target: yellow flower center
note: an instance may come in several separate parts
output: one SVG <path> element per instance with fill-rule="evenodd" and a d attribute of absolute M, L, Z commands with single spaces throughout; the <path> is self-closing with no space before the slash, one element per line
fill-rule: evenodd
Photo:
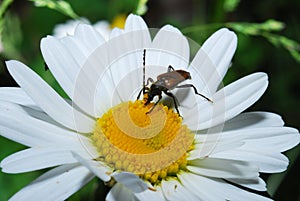
<path fill-rule="evenodd" d="M 105 162 L 116 170 L 125 171 L 134 173 L 153 184 L 159 184 L 162 179 L 166 179 L 169 176 L 175 176 L 181 170 L 186 170 L 187 158 L 187 153 L 192 147 L 194 136 L 188 128 L 182 124 L 182 120 L 177 113 L 159 103 L 154 109 L 149 112 L 153 104 L 144 105 L 144 101 L 138 100 L 134 102 L 124 102 L 108 110 L 101 118 L 97 119 L 97 124 L 91 138 L 99 153 L 99 157 L 97 159 Z"/>
<path fill-rule="evenodd" d="M 126 18 L 128 16 L 124 15 L 117 15 L 112 21 L 110 25 L 111 28 L 115 28 L 116 27 L 122 29 L 123 29 L 125 24 Z"/>

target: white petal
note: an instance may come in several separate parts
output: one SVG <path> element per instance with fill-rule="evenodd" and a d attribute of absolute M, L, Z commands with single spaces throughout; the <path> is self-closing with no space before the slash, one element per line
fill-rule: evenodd
<path fill-rule="evenodd" d="M 148 27 L 144 20 L 140 16 L 132 14 L 131 14 L 126 18 L 124 30 L 119 28 L 113 28 L 110 35 L 110 39 L 120 36 L 125 33 L 134 32 L 138 32 L 142 30 L 147 30 L 148 34 L 149 34 L 148 30 Z M 147 36 L 150 40 L 150 35 L 149 35 Z"/>
<path fill-rule="evenodd" d="M 58 146 L 49 146 L 47 147 L 36 147 L 27 149 L 13 154 L 7 157 L 1 161 L 2 172 L 13 173 L 17 173 L 28 172 L 32 171 L 51 167 L 65 164 L 76 163 L 77 161 L 73 157 L 71 150 L 75 151 L 83 155 L 88 158 L 92 157 L 86 152 L 82 146 L 74 147 L 75 146 L 70 147 L 66 146 L 62 147 Z"/>
<path fill-rule="evenodd" d="M 38 106 L 36 106 L 35 102 L 33 102 L 31 98 L 20 88 L 16 87 L 1 87 L 0 90 L 0 100 L 2 101 L 6 101 L 15 103 L 26 106 L 38 109 Z"/>
<path fill-rule="evenodd" d="M 211 198 L 207 200 L 213 200 L 211 201 L 220 200 L 228 200 L 232 201 L 245 200 L 266 201 L 270 201 L 271 199 L 252 193 L 246 191 L 232 185 L 231 185 L 220 179 L 214 179 L 201 176 L 195 175 L 191 173 L 185 173 L 190 175 L 189 178 L 191 178 L 196 185 L 199 186 L 199 192 L 203 189 L 207 190 Z M 189 176 L 181 175 L 186 177 L 187 179 L 188 177 Z"/>
<path fill-rule="evenodd" d="M 148 27 L 145 22 L 142 18 L 143 17 L 137 16 L 139 15 L 129 14 L 127 18 L 125 24 L 124 30 L 127 32 L 133 31 L 142 30 L 148 29 Z"/>
<path fill-rule="evenodd" d="M 113 170 L 110 168 L 98 161 L 91 160 L 84 158 L 77 153 L 79 152 L 72 152 L 73 155 L 76 160 L 91 171 L 92 172 L 99 178 L 103 181 L 106 182 L 110 180 L 112 178 L 107 174 Z"/>
<path fill-rule="evenodd" d="M 111 39 L 117 37 L 125 32 L 123 31 L 125 30 L 116 27 L 114 28 L 113 28 L 110 34 L 109 38 Z"/>
<path fill-rule="evenodd" d="M 137 89 L 141 87 L 141 85 L 136 78 L 138 73 L 141 80 L 142 74 L 138 68 L 142 69 L 143 59 L 142 50 L 150 45 L 151 40 L 149 32 L 146 26 L 140 24 L 144 23 L 140 17 L 132 17 L 133 22 L 132 30 L 110 40 L 106 43 L 100 46 L 90 55 L 82 68 L 81 68 L 76 80 L 73 97 L 72 96 L 74 102 L 89 115 L 99 117 L 110 107 L 122 101 L 126 101 L 136 93 Z"/>
<path fill-rule="evenodd" d="M 237 138 L 245 143 L 241 148 L 242 149 L 250 151 L 264 151 L 272 153 L 273 152 L 282 152 L 287 150 L 297 145 L 300 140 L 300 136 L 298 130 L 293 128 L 287 127 L 264 127 L 260 128 L 256 128 L 244 129 L 222 132 L 222 136 L 234 139 Z"/>
<path fill-rule="evenodd" d="M 23 109 L 29 116 L 34 118 L 48 123 L 64 129 L 66 129 L 66 128 L 57 122 L 53 119 L 47 114 L 38 107 L 32 106 L 34 107 L 28 106 L 30 107 L 26 106 L 21 108 L 23 108 Z"/>
<path fill-rule="evenodd" d="M 91 53 L 91 51 L 86 48 L 79 39 L 75 36 L 67 36 L 69 37 L 65 37 L 60 40 L 61 44 L 63 44 L 65 47 L 69 52 L 78 65 L 70 66 L 66 67 L 67 69 L 70 68 L 69 70 L 75 71 L 71 73 L 73 74 L 75 72 L 76 75 L 79 72 L 80 68 L 86 61 L 86 60 Z M 42 40 L 42 41 L 46 40 L 46 41 L 49 40 L 50 36 L 48 39 L 47 38 Z"/>
<path fill-rule="evenodd" d="M 114 172 L 111 176 L 118 182 L 123 184 L 125 187 L 129 189 L 135 193 L 139 193 L 142 192 L 146 190 L 148 190 L 148 185 L 144 182 L 137 176 L 134 174 L 127 172 Z"/>
<path fill-rule="evenodd" d="M 100 37 L 99 41 L 90 41 L 95 37 L 100 34 L 89 25 L 80 25 L 76 30 L 76 35 L 73 37 L 68 37 L 67 39 L 63 39 L 63 44 L 57 38 L 51 37 L 43 38 L 41 43 L 41 47 L 44 58 L 54 76 L 68 95 L 74 102 L 78 106 L 87 113 L 92 116 L 94 116 L 93 112 L 87 109 L 87 105 L 93 108 L 93 102 L 89 99 L 92 99 L 87 92 L 91 90 L 91 85 L 93 86 L 91 82 L 90 76 L 96 76 L 99 74 L 87 72 L 91 74 L 85 74 L 85 79 L 83 83 L 82 82 L 78 83 L 80 78 L 80 74 L 84 74 L 86 70 L 84 65 L 87 61 L 88 57 L 99 47 L 103 44 L 104 40 Z M 84 34 L 91 34 L 90 38 Z M 93 69 L 97 67 L 97 65 L 91 68 Z M 70 48 L 74 48 L 71 51 Z M 105 69 L 99 69 L 103 71 Z M 79 57 L 76 55 L 81 55 Z"/>
<path fill-rule="evenodd" d="M 12 197 L 11 196 L 10 201 L 18 201 L 39 200 L 49 201 L 58 200 L 64 200 L 77 191 L 94 177 L 92 173 L 91 174 L 89 170 L 82 166 L 74 165 L 66 165 L 55 168 L 49 171 L 44 174 L 27 186 L 18 192 Z"/>
<path fill-rule="evenodd" d="M 90 21 L 88 19 L 81 17 L 79 18 L 81 19 L 72 20 L 68 20 L 64 23 L 56 25 L 55 26 L 53 31 L 53 35 L 58 38 L 60 38 L 71 35 L 74 35 L 74 31 L 76 27 L 80 24 L 90 24 Z"/>
<path fill-rule="evenodd" d="M 38 138 L 35 138 L 34 136 L 26 135 L 22 134 L 24 133 L 19 132 L 14 129 L 12 129 L 5 127 L 1 125 L 0 126 L 0 130 L 1 136 L 2 136 L 13 141 L 17 142 L 26 146 L 36 146 L 46 141 L 44 141 Z"/>
<path fill-rule="evenodd" d="M 89 92 L 91 83 L 90 82 L 89 74 L 85 75 L 84 83 L 78 81 L 80 74 L 85 74 L 84 65 L 87 61 L 87 59 L 98 46 L 99 46 L 103 43 L 95 41 L 93 45 L 97 45 L 94 47 L 90 47 L 92 46 L 85 42 L 89 41 L 83 33 L 86 27 L 88 31 L 93 28 L 88 29 L 89 25 L 78 26 L 78 31 L 79 33 L 75 36 L 67 37 L 66 39 L 62 39 L 62 43 L 54 37 L 43 38 L 41 42 L 41 49 L 46 62 L 56 79 L 70 98 L 74 101 L 73 102 L 88 114 L 94 117 L 94 113 L 87 109 L 87 104 L 93 109 L 93 102 L 89 99 L 90 97 L 87 91 Z M 91 77 L 95 74 L 89 72 Z M 90 33 L 92 36 L 94 35 Z"/>
<path fill-rule="evenodd" d="M 206 130 L 202 130 L 201 133 L 211 133 L 212 131 L 216 132 L 217 131 L 221 132 L 234 131 L 240 130 L 240 132 L 243 132 L 243 130 L 248 129 L 254 128 L 273 127 L 282 127 L 284 124 L 284 122 L 280 116 L 274 113 L 266 112 L 246 112 L 238 115 L 232 119 L 226 121 L 224 125 L 220 125 L 213 127 L 215 128 L 210 128 Z"/>
<path fill-rule="evenodd" d="M 109 108 L 122 101 L 120 100 L 125 98 L 126 102 L 132 95 L 136 93 L 134 89 L 140 88 L 139 87 L 137 79 L 133 79 L 133 76 L 137 77 L 138 67 L 142 65 L 142 44 L 139 51 L 134 50 L 135 47 L 131 46 L 127 46 L 123 48 L 117 47 L 111 47 L 115 45 L 119 46 L 122 41 L 119 37 L 114 40 L 118 40 L 119 42 L 114 44 L 112 43 L 107 43 L 96 50 L 88 59 L 88 60 L 81 70 L 77 78 L 73 99 L 76 104 L 86 112 L 92 116 L 99 117 Z"/>
<path fill-rule="evenodd" d="M 236 43 L 236 37 L 234 33 L 230 32 L 226 29 L 222 29 L 218 31 L 207 40 L 202 48 L 200 48 L 192 62 L 189 68 L 193 81 L 194 87 L 195 85 L 199 92 L 207 96 L 214 93 L 222 80 L 227 70 L 228 66 L 226 66 L 226 59 L 230 61 L 234 52 Z M 222 39 L 222 36 L 225 41 L 223 44 Z M 214 51 L 216 51 L 216 55 L 214 57 Z M 226 54 L 226 50 L 230 54 L 228 55 Z M 224 62 L 221 61 L 225 60 Z M 224 55 L 221 54 L 224 53 Z"/>
<path fill-rule="evenodd" d="M 80 46 L 78 47 L 82 48 L 82 50 L 88 53 L 88 55 L 92 54 L 93 51 L 101 45 L 106 42 L 104 38 L 102 36 L 93 26 L 84 24 L 80 24 L 76 27 L 75 32 L 75 34 L 74 35 L 77 41 L 78 40 L 80 42 Z"/>
<path fill-rule="evenodd" d="M 109 23 L 107 22 L 109 21 L 102 20 L 100 21 L 99 21 L 94 24 L 93 23 L 93 28 L 95 28 L 107 42 L 108 38 L 109 40 L 109 36 L 111 32 L 111 28 Z"/>
<path fill-rule="evenodd" d="M 36 74 L 22 63 L 15 61 L 8 61 L 7 63 L 8 69 L 10 73 L 26 93 L 30 95 L 31 99 L 39 105 L 46 113 L 58 122 L 63 125 L 73 130 L 85 133 L 92 131 L 94 125 L 94 121 L 72 107 L 63 99 L 44 81 Z"/>
<path fill-rule="evenodd" d="M 130 14 L 127 18 L 125 24 L 124 30 L 118 29 L 119 28 L 114 28 L 111 33 L 109 42 L 116 43 L 117 43 L 118 47 L 124 48 L 125 47 L 133 47 L 135 51 L 136 50 L 145 48 L 149 46 L 151 41 L 151 37 L 149 32 L 148 27 L 142 17 L 136 15 Z M 118 48 L 114 49 L 112 50 L 118 51 Z M 121 40 L 122 40 L 121 44 L 123 44 L 120 46 L 120 40 Z"/>
<path fill-rule="evenodd" d="M 199 200 L 199 196 L 192 194 L 188 191 L 187 187 L 183 186 L 178 180 L 171 178 L 166 181 L 164 180 L 163 179 L 161 184 L 163 193 L 166 198 L 166 200 L 179 200 L 184 201 Z"/>
<path fill-rule="evenodd" d="M 273 113 L 267 112 L 247 112 L 241 114 L 230 120 L 226 122 L 224 126 L 223 131 L 253 128 L 267 127 L 276 126 L 283 126 L 284 124 L 283 120 L 282 120 L 281 116 L 278 115 Z"/>
<path fill-rule="evenodd" d="M 263 179 L 260 178 L 260 177 L 256 177 L 258 178 L 250 180 L 244 179 L 225 179 L 231 182 L 235 183 L 244 187 L 258 191 L 265 191 L 267 190 L 266 185 L 266 184 Z"/>
<path fill-rule="evenodd" d="M 57 38 L 50 36 L 47 37 L 42 39 L 41 42 L 40 46 L 43 57 L 52 74 L 53 74 L 55 78 L 70 98 L 71 97 L 72 97 L 74 89 L 74 84 L 76 80 L 77 75 L 80 68 L 79 64 L 76 61 L 72 56 L 66 47 L 62 44 L 60 42 Z"/>
<path fill-rule="evenodd" d="M 241 147 L 241 146 L 246 143 L 242 141 L 242 136 L 238 136 L 232 137 L 229 135 L 224 135 L 221 131 L 220 133 L 216 133 L 200 134 L 195 135 L 194 144 L 195 142 L 195 147 L 190 153 L 189 151 L 189 155 L 188 160 L 199 159 L 204 158 L 209 156 L 214 153 L 222 152 L 227 150 L 231 150 L 235 148 Z"/>
<path fill-rule="evenodd" d="M 236 149 L 236 150 L 221 152 L 211 155 L 211 157 L 216 158 L 224 159 L 241 160 L 246 161 L 252 164 L 257 166 L 259 168 L 259 172 L 273 173 L 277 172 L 281 172 L 285 170 L 286 170 L 288 163 L 288 158 L 282 154 L 278 153 L 270 153 L 257 151 L 257 152 L 241 150 L 242 149 Z"/>
<path fill-rule="evenodd" d="M 221 200 L 219 201 L 224 201 L 224 197 L 223 197 L 218 194 L 214 193 L 215 192 L 214 188 L 216 187 L 209 182 L 202 183 L 198 183 L 197 180 L 193 179 L 196 178 L 201 177 L 201 176 L 193 174 L 182 172 L 184 173 L 179 174 L 178 177 L 183 186 L 187 187 L 186 188 L 189 192 L 198 196 L 198 200 L 209 201 L 216 201 Z"/>
<path fill-rule="evenodd" d="M 193 71 L 191 71 L 193 79 L 199 84 L 203 82 L 205 83 L 207 88 L 210 93 L 214 93 L 217 89 L 219 85 L 226 73 L 229 66 L 237 45 L 237 38 L 235 34 L 227 29 L 224 28 L 219 30 L 207 39 L 201 48 L 196 55 L 189 67 L 195 70 L 201 72 L 201 77 L 193 76 Z M 204 86 L 198 88 L 201 92 Z"/>
<path fill-rule="evenodd" d="M 5 137 L 21 143 L 28 146 L 38 146 L 56 144 L 61 144 L 68 145 L 80 142 L 81 139 L 77 133 L 71 131 L 64 128 L 58 127 L 50 123 L 39 120 L 30 116 L 23 110 L 21 106 L 10 103 L 6 103 L 0 102 L 0 123 L 1 135 L 5 136 Z"/>
<path fill-rule="evenodd" d="M 162 27 L 159 31 L 155 36 L 152 43 L 151 50 L 147 52 L 146 61 L 146 66 L 160 66 L 167 67 L 170 65 L 177 69 L 187 68 L 189 61 L 189 45 L 187 40 L 178 29 L 170 25 L 165 25 L 167 26 Z"/>
<path fill-rule="evenodd" d="M 274 152 L 283 152 L 287 150 L 292 148 L 298 144 L 300 140 L 300 136 L 298 130 L 293 128 L 287 127 L 269 127 L 264 128 L 247 130 L 243 131 L 243 132 L 245 139 L 244 141 L 247 142 L 241 148 L 245 150 L 261 151 Z"/>
<path fill-rule="evenodd" d="M 22 107 L 22 108 L 26 113 L 32 117 L 42 120 L 60 127 L 62 126 L 59 124 L 50 117 L 45 113 L 43 111 L 40 107 L 36 105 L 36 103 L 32 101 L 30 97 L 20 88 L 14 87 L 1 87 L 0 90 L 0 104 L 4 103 L 1 101 L 4 101 L 13 103 L 26 107 Z"/>
<path fill-rule="evenodd" d="M 118 183 L 114 185 L 107 195 L 105 200 L 108 201 L 121 201 L 119 200 L 126 201 L 134 201 L 136 200 L 131 190 L 130 190 L 123 186 L 123 184 L 119 183 Z"/>
<path fill-rule="evenodd" d="M 136 100 L 136 95 L 142 85 L 142 72 L 140 67 L 142 67 L 143 52 L 141 51 L 136 51 L 131 53 L 127 53 L 127 54 L 115 60 L 110 66 L 108 71 L 104 74 L 99 85 L 100 88 L 106 88 L 106 83 L 110 77 L 113 82 L 113 86 L 115 86 L 115 89 L 113 89 L 109 92 L 111 97 L 110 104 L 114 105 L 124 101 L 132 100 Z M 99 92 L 96 97 L 101 97 L 103 93 L 101 89 L 97 88 L 97 92 Z"/>
<path fill-rule="evenodd" d="M 93 116 L 99 117 L 109 108 L 122 101 L 135 100 L 137 92 L 142 86 L 142 72 L 143 54 L 144 42 L 119 46 L 124 41 L 129 41 L 135 38 L 139 37 L 140 33 L 131 33 L 136 35 L 136 37 L 131 37 L 128 35 L 123 35 L 122 37 L 118 37 L 110 41 L 96 50 L 94 54 L 89 57 L 87 62 L 81 70 L 76 83 L 74 98 L 73 101 L 87 112 Z M 81 92 L 85 92 L 85 96 L 81 96 Z M 87 89 L 86 86 L 90 86 Z M 77 95 L 77 90 L 79 94 Z M 82 104 L 78 103 L 82 102 Z"/>
<path fill-rule="evenodd" d="M 204 159 L 198 159 L 191 161 L 189 161 L 188 170 L 197 174 L 205 176 L 221 178 L 243 178 L 247 179 L 256 178 L 258 175 L 258 168 L 247 162 L 235 160 L 220 159 L 212 158 L 206 158 Z"/>
<path fill-rule="evenodd" d="M 266 89 L 268 84 L 267 75 L 264 73 L 255 73 L 242 78 L 227 86 L 220 90 L 212 97 L 213 103 L 206 101 L 198 100 L 198 106 L 197 110 L 199 111 L 198 118 L 199 123 L 191 125 L 192 122 L 186 122 L 191 130 L 199 130 L 209 128 L 220 124 L 234 117 L 239 114 L 244 110 L 248 108 L 260 98 Z M 193 111 L 195 114 L 195 107 Z"/>
<path fill-rule="evenodd" d="M 153 190 L 147 190 L 140 193 L 135 193 L 134 196 L 140 201 L 145 201 L 149 200 L 154 201 L 165 201 L 165 199 L 163 195 L 162 190 L 160 186 L 156 186 L 154 189 L 156 190 L 151 189 Z"/>

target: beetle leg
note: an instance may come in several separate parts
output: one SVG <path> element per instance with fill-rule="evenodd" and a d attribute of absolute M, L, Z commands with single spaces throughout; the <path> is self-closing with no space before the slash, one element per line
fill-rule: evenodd
<path fill-rule="evenodd" d="M 147 80 L 146 86 L 147 86 L 151 83 L 152 85 L 154 82 L 154 81 L 150 76 Z"/>
<path fill-rule="evenodd" d="M 137 101 L 139 99 L 142 92 L 144 93 L 142 94 L 144 94 L 149 91 L 149 88 L 147 87 L 143 87 L 139 92 L 137 97 Z"/>
<path fill-rule="evenodd" d="M 145 113 L 147 114 L 151 113 L 156 106 L 162 98 L 162 96 L 161 95 L 157 95 L 160 97 L 158 99 L 150 110 L 147 112 Z"/>
<path fill-rule="evenodd" d="M 141 93 L 145 91 L 145 87 L 143 87 L 139 92 L 137 97 L 137 101 L 140 97 Z"/>
<path fill-rule="evenodd" d="M 214 102 L 205 96 L 199 93 L 198 92 L 195 86 L 191 84 L 183 84 L 185 85 L 176 86 L 176 88 L 185 88 L 192 87 L 194 90 L 195 94 L 199 95 L 204 98 L 208 101 L 212 103 Z"/>
<path fill-rule="evenodd" d="M 168 71 L 166 72 L 170 72 L 175 70 L 170 64 L 168 67 Z"/>
<path fill-rule="evenodd" d="M 174 105 L 177 112 L 180 117 L 181 117 L 180 113 L 178 109 L 178 104 L 177 103 L 178 101 L 175 95 L 170 92 L 164 91 L 163 90 L 164 93 L 173 99 Z"/>

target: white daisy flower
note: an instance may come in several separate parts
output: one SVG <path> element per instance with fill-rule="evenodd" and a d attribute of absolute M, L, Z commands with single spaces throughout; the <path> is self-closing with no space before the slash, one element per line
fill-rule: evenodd
<path fill-rule="evenodd" d="M 126 16 L 122 15 L 117 15 L 113 20 L 111 24 L 108 21 L 104 20 L 99 21 L 93 24 L 93 28 L 99 32 L 105 40 L 108 40 L 113 27 L 114 29 L 115 27 L 119 28 L 123 28 L 125 22 Z M 88 19 L 84 18 L 79 18 L 81 19 L 72 20 L 68 20 L 67 22 L 60 24 L 56 25 L 53 30 L 53 36 L 60 38 L 70 35 L 74 35 L 74 32 L 76 28 L 79 24 L 86 24 L 91 25 L 91 23 Z"/>
<path fill-rule="evenodd" d="M 111 188 L 106 200 L 256 200 L 270 200 L 270 199 L 242 189 L 248 188 L 257 191 L 266 191 L 266 184 L 259 176 L 259 172 L 270 173 L 282 172 L 287 168 L 288 159 L 281 153 L 299 144 L 299 133 L 295 128 L 284 127 L 284 123 L 280 116 L 267 112 L 242 112 L 258 100 L 267 88 L 268 82 L 266 73 L 255 73 L 242 78 L 222 88 L 221 83 L 228 69 L 237 44 L 236 34 L 226 29 L 221 29 L 215 33 L 205 42 L 191 62 L 188 41 L 179 30 L 169 25 L 163 26 L 152 40 L 147 26 L 141 17 L 129 14 L 124 29 L 114 29 L 107 42 L 92 26 L 84 24 L 78 25 L 73 36 L 67 36 L 60 39 L 49 36 L 41 40 L 41 49 L 45 62 L 70 99 L 66 100 L 61 97 L 35 73 L 19 61 L 7 61 L 7 68 L 21 88 L 0 88 L 0 132 L 2 136 L 23 144 L 31 148 L 10 155 L 1 162 L 2 171 L 8 173 L 19 173 L 54 167 L 14 195 L 10 200 L 64 200 L 77 191 L 94 177 L 98 177 Z M 213 104 L 197 94 L 193 88 L 165 90 L 165 88 L 145 89 L 142 100 L 136 100 L 139 92 L 143 87 L 143 70 L 146 70 L 145 81 L 149 77 L 163 81 L 164 86 L 157 82 L 147 85 L 154 87 L 184 85 L 176 82 L 189 78 L 188 71 L 194 80 L 186 80 L 185 87 L 193 85 L 199 92 L 213 101 Z M 166 94 L 153 110 L 157 95 L 148 105 L 146 100 L 164 90 Z M 178 99 L 180 116 L 172 105 L 173 99 L 164 98 L 173 94 Z M 172 71 L 169 65 L 180 71 Z"/>
<path fill-rule="evenodd" d="M 89 20 L 85 18 L 82 18 L 78 20 L 69 20 L 65 23 L 59 24 L 54 27 L 53 32 L 53 36 L 60 38 L 64 37 L 68 35 L 74 35 L 75 28 L 80 24 L 86 24 L 91 25 L 90 21 Z M 93 26 L 105 39 L 108 39 L 110 34 L 111 30 L 110 24 L 106 21 L 105 20 L 101 20 L 101 21 L 95 23 Z"/>

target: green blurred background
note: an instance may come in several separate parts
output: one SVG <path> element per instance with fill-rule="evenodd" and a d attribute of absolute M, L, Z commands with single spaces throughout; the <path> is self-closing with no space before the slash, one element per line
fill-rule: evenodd
<path fill-rule="evenodd" d="M 229 83 L 241 77 L 254 72 L 261 71 L 268 73 L 270 82 L 268 90 L 260 100 L 248 110 L 268 111 L 280 114 L 288 125 L 299 129 L 300 119 L 298 104 L 300 100 L 300 86 L 299 77 L 300 73 L 299 44 L 295 41 L 300 41 L 300 0 L 266 0 L 262 1 L 211 0 L 202 1 L 192 0 L 151 0 L 146 3 L 148 10 L 143 16 L 149 27 L 158 28 L 167 23 L 177 26 L 189 37 L 200 44 L 212 33 L 219 28 L 225 26 L 237 30 L 239 42 L 237 51 L 233 59 L 233 64 L 226 77 L 225 84 Z M 43 59 L 40 52 L 39 43 L 41 38 L 52 33 L 54 26 L 59 23 L 63 23 L 71 18 L 61 12 L 45 7 L 36 7 L 32 1 L 15 0 L 3 14 L 5 21 L 0 22 L 4 24 L 2 32 L 2 39 L 4 43 L 4 51 L 0 53 L 0 86 L 17 86 L 5 68 L 4 60 L 17 59 L 31 67 L 59 92 L 62 91 L 49 72 L 45 70 Z M 72 0 L 68 1 L 77 15 L 88 19 L 93 23 L 102 20 L 112 22 L 115 17 L 137 11 L 139 1 L 125 0 Z M 298 156 L 300 150 L 299 146 L 286 153 L 291 161 L 288 171 L 280 174 L 268 175 L 262 175 L 269 185 L 269 192 L 275 200 L 300 200 L 300 160 Z M 36 172 L 14 175 L 0 173 L 0 201 L 7 199 L 43 172 L 42 170 Z M 91 194 L 91 190 L 108 191 L 99 181 L 95 180 L 67 200 L 93 200 L 95 195 Z M 21 145 L 0 137 L 0 160 L 15 152 L 26 148 Z M 254 27 L 254 33 L 246 29 L 243 23 L 263 23 L 270 19 L 278 20 L 286 24 L 284 29 L 261 28 L 255 24 L 246 24 L 246 27 Z M 243 25 L 240 31 L 233 25 Z M 275 36 L 273 44 L 267 39 Z M 255 28 L 263 30 L 255 32 Z M 279 35 L 285 37 L 280 39 Z M 294 40 L 290 41 L 286 38 Z"/>

